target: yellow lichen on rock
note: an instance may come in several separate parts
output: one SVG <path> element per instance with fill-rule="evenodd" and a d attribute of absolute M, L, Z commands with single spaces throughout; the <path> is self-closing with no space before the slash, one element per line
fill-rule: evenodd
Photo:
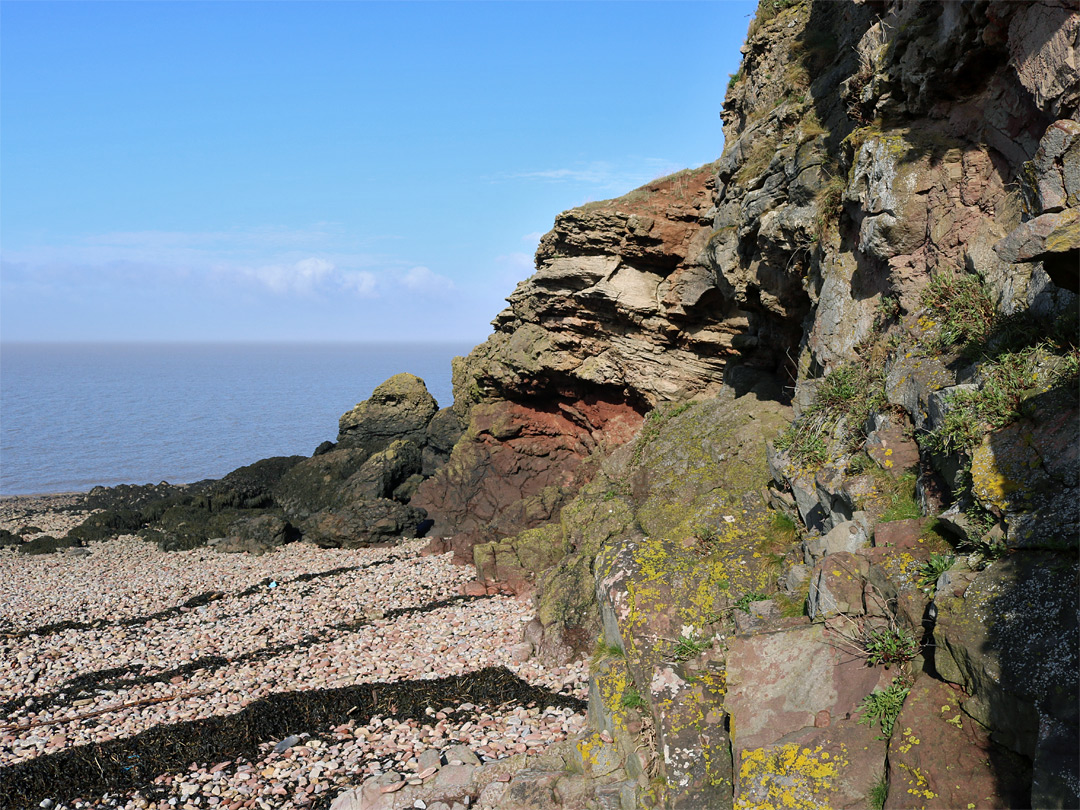
<path fill-rule="evenodd" d="M 742 751 L 738 777 L 741 790 L 735 801 L 734 810 L 827 810 L 830 806 L 827 794 L 834 785 L 842 769 L 849 764 L 845 748 L 841 745 L 839 751 L 831 753 L 816 745 L 813 749 L 790 743 L 777 746 Z"/>

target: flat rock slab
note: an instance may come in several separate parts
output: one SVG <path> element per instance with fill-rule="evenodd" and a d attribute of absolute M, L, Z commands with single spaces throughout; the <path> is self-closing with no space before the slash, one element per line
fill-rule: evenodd
<path fill-rule="evenodd" d="M 885 805 L 886 809 L 935 808 L 1007 808 L 1028 806 L 1032 766 L 1027 760 L 992 742 L 987 731 L 961 710 L 962 691 L 940 681 L 923 677 L 912 688 L 896 721 L 889 746 L 889 792 Z"/>
<path fill-rule="evenodd" d="M 772 745 L 789 734 L 814 725 L 823 711 L 834 720 L 850 717 L 861 700 L 877 687 L 886 685 L 892 677 L 882 669 L 867 667 L 861 659 L 842 649 L 839 640 L 819 625 L 810 625 L 772 634 L 734 638 L 730 643 L 727 662 L 727 688 L 726 709 L 731 715 L 731 738 L 736 752 Z"/>

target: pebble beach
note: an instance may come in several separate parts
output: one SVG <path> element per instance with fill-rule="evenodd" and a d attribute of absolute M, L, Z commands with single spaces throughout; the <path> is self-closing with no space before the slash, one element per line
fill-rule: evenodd
<path fill-rule="evenodd" d="M 67 751 L 234 716 L 284 695 L 331 694 L 353 687 L 451 679 L 501 666 L 551 699 L 501 705 L 433 700 L 420 717 L 399 717 L 388 711 L 320 727 L 297 727 L 279 738 L 260 740 L 249 756 L 186 762 L 131 789 L 67 799 L 46 798 L 32 807 L 327 808 L 335 796 L 371 776 L 393 771 L 407 778 L 437 751 L 446 760 L 466 749 L 484 762 L 521 754 L 532 755 L 584 728 L 588 670 L 584 662 L 553 668 L 532 657 L 522 631 L 534 612 L 529 601 L 509 596 L 463 597 L 474 570 L 451 563 L 450 555 L 422 556 L 425 540 L 407 540 L 388 547 L 347 550 L 293 543 L 267 555 L 225 554 L 206 549 L 167 553 L 136 537 L 128 536 L 52 554 L 31 556 L 0 549 L 0 705 L 0 797 L 4 776 L 45 757 L 59 762 Z M 86 516 L 49 510 L 67 503 L 55 496 L 47 500 L 6 499 L 0 509 L 0 527 L 15 531 L 29 523 L 57 537 Z"/>

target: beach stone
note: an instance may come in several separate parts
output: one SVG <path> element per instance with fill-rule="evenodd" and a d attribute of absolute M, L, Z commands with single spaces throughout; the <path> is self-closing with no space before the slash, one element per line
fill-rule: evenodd
<path fill-rule="evenodd" d="M 275 745 L 273 749 L 274 753 L 283 753 L 300 742 L 300 737 L 294 735 L 290 735 Z"/>
<path fill-rule="evenodd" d="M 436 749 L 432 748 L 424 751 L 419 754 L 417 758 L 417 763 L 418 771 L 421 773 L 429 768 L 440 768 L 442 764 L 442 754 Z"/>

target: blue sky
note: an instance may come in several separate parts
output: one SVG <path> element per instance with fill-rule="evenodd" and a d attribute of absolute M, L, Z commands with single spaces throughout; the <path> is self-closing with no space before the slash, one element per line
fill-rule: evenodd
<path fill-rule="evenodd" d="M 735 72 L 754 0 L 719 2 L 490 2 L 486 3 L 266 2 L 2 2 L 0 8 L 0 336 L 5 340 L 321 340 L 483 339 L 515 283 L 531 274 L 535 244 L 561 210 L 592 200 L 614 197 L 656 177 L 716 159 L 722 150 L 720 110 L 729 73 Z"/>

